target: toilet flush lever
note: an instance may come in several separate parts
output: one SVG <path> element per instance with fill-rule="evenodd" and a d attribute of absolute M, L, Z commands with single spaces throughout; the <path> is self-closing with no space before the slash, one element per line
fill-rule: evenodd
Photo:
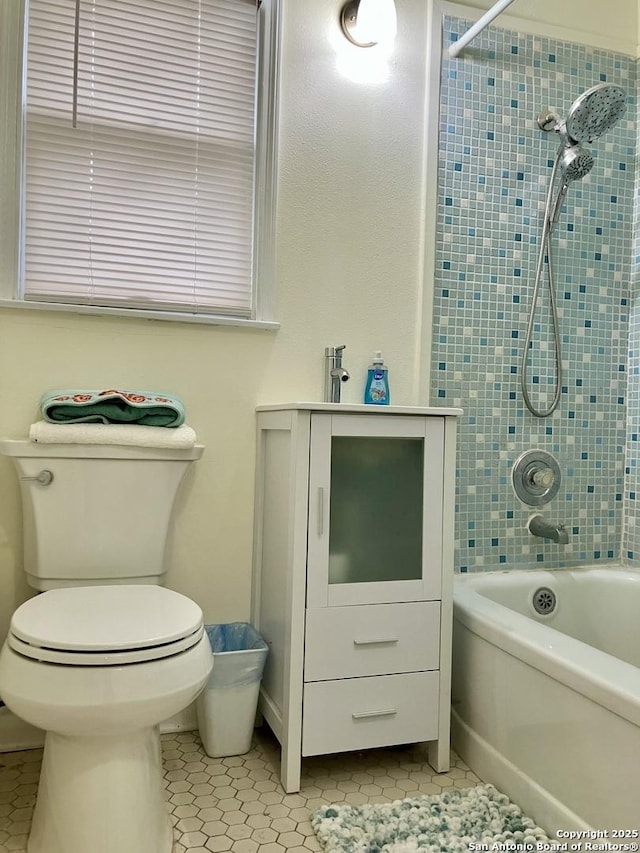
<path fill-rule="evenodd" d="M 54 478 L 53 472 L 47 469 L 44 469 L 35 476 L 28 476 L 19 478 L 23 481 L 36 481 L 40 484 L 44 486 L 50 485 Z"/>

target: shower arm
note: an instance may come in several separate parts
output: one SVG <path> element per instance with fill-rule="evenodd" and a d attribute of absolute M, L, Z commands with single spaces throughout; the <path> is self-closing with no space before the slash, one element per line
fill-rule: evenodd
<path fill-rule="evenodd" d="M 537 124 L 540 129 L 547 133 L 554 132 L 558 134 L 565 144 L 571 144 L 567 134 L 566 121 L 556 112 L 550 109 L 546 109 L 539 113 L 537 120 Z"/>

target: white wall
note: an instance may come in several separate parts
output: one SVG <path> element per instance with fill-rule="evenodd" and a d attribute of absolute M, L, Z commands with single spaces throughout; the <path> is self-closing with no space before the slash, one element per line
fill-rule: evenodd
<path fill-rule="evenodd" d="M 36 416 L 40 393 L 52 387 L 118 387 L 166 389 L 184 398 L 189 419 L 207 450 L 189 482 L 181 504 L 170 556 L 168 585 L 200 601 L 209 622 L 249 617 L 253 508 L 254 408 L 257 403 L 322 398 L 324 346 L 346 343 L 345 363 L 353 378 L 344 388 L 344 400 L 360 401 L 371 351 L 381 347 L 391 367 L 393 403 L 427 402 L 414 384 L 415 348 L 419 336 L 422 248 L 424 52 L 427 7 L 419 0 L 404 2 L 398 45 L 385 82 L 371 84 L 351 82 L 335 67 L 341 54 L 359 62 L 371 55 L 349 44 L 338 31 L 339 4 L 330 0 L 285 2 L 277 232 L 277 316 L 282 326 L 275 332 L 0 308 L 0 436 L 22 437 Z M 31 593 L 22 579 L 19 493 L 13 469 L 7 459 L 0 458 L 0 636 L 4 635 L 12 609 Z"/>
<path fill-rule="evenodd" d="M 424 247 L 425 179 L 434 179 L 437 158 L 425 155 L 427 19 L 427 0 L 398 0 L 399 29 L 386 80 L 377 83 L 353 82 L 339 66 L 350 58 L 359 74 L 372 55 L 349 44 L 338 30 L 340 3 L 335 0 L 283 0 L 283 70 L 280 100 L 280 140 L 276 262 L 278 332 L 0 308 L 0 437 L 23 437 L 36 416 L 40 394 L 51 387 L 119 387 L 168 390 L 185 399 L 189 420 L 208 449 L 188 483 L 179 508 L 169 560 L 168 585 L 198 600 L 210 622 L 249 618 L 253 505 L 254 407 L 258 403 L 321 398 L 324 346 L 346 343 L 345 363 L 353 378 L 344 388 L 344 400 L 360 401 L 370 352 L 381 348 L 390 366 L 392 401 L 397 404 L 426 403 L 427 386 L 419 374 L 428 335 L 423 333 L 423 259 L 430 254 L 431 238 Z M 18 487 L 10 462 L 0 457 L 0 641 L 13 609 L 31 593 L 21 576 L 21 531 Z M 599 1 L 566 3 L 580 12 L 583 21 L 622 43 L 636 25 L 635 1 L 611 0 L 604 15 Z M 521 11 L 569 27 L 572 13 L 550 0 L 515 0 Z M 15 0 L 0 0 L 5 8 Z"/>

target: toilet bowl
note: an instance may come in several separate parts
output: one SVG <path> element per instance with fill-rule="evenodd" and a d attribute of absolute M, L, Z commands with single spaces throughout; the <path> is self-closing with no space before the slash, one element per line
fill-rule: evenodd
<path fill-rule="evenodd" d="M 172 831 L 163 793 L 158 723 L 184 708 L 197 697 L 211 671 L 212 657 L 199 606 L 178 593 L 156 586 L 98 586 L 51 590 L 27 601 L 14 613 L 8 637 L 0 653 L 0 681 L 6 703 L 21 719 L 46 730 L 44 758 L 28 849 L 30 853 L 167 853 L 172 850 Z"/>

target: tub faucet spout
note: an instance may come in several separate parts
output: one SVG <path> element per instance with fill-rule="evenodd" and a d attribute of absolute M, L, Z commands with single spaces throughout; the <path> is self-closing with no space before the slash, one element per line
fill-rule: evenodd
<path fill-rule="evenodd" d="M 528 528 L 532 535 L 548 539 L 563 545 L 568 544 L 568 533 L 564 524 L 556 524 L 549 522 L 540 514 L 535 514 L 529 519 Z"/>

